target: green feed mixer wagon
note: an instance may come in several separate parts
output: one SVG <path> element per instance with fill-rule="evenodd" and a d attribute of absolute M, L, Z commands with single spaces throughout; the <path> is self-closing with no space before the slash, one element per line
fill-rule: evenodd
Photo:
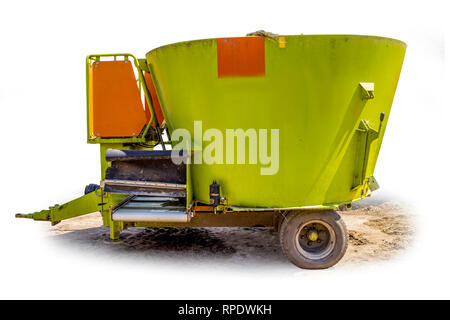
<path fill-rule="evenodd" d="M 87 143 L 100 145 L 101 175 L 100 183 L 87 185 L 85 195 L 70 202 L 30 214 L 16 214 L 20 218 L 49 221 L 54 225 L 63 220 L 98 211 L 102 216 L 104 225 L 110 228 L 110 242 L 119 241 L 121 230 L 132 227 L 273 227 L 278 230 L 282 249 L 291 262 L 302 268 L 317 269 L 333 266 L 344 256 L 348 242 L 348 232 L 336 209 L 350 207 L 351 203 L 369 196 L 378 186 L 373 174 L 402 66 L 406 45 L 400 41 L 383 37 L 346 35 L 298 35 L 284 36 L 260 32 L 244 37 L 220 38 L 182 42 L 163 46 L 148 52 L 145 59 L 138 59 L 130 54 L 90 54 L 86 60 L 87 120 Z"/>

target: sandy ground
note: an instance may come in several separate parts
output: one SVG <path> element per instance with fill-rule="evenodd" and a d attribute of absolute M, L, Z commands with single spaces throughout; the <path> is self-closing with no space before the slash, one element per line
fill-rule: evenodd
<path fill-rule="evenodd" d="M 49 233 L 52 241 L 80 249 L 84 252 L 91 252 L 105 254 L 120 254 L 125 257 L 130 256 L 150 257 L 152 262 L 162 261 L 167 258 L 198 263 L 199 259 L 214 261 L 219 261 L 221 265 L 243 264 L 262 265 L 270 264 L 291 265 L 282 254 L 278 238 L 278 233 L 271 228 L 131 228 L 122 232 L 123 239 L 122 243 L 112 244 L 107 241 L 109 229 L 102 226 L 101 216 L 97 213 L 68 220 L 50 228 Z M 351 210 L 340 212 L 346 223 L 349 234 L 349 246 L 346 254 L 339 264 L 339 267 L 365 263 L 373 263 L 395 258 L 404 252 L 412 242 L 414 231 L 413 217 L 407 209 L 395 201 L 390 201 L 366 199 L 354 205 Z"/>

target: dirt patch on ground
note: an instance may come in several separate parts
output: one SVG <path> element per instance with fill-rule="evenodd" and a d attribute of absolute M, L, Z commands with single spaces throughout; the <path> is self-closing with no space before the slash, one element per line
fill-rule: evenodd
<path fill-rule="evenodd" d="M 176 252 L 190 251 L 196 253 L 204 253 L 206 251 L 213 254 L 219 253 L 224 255 L 236 253 L 234 248 L 228 245 L 220 237 L 216 237 L 205 228 L 145 228 L 136 233 L 128 233 L 123 236 L 123 245 L 132 250 L 141 250 L 146 251 L 150 250 L 159 251 L 178 251 Z"/>
<path fill-rule="evenodd" d="M 361 246 L 366 245 L 370 243 L 363 235 L 362 233 L 352 230 L 350 230 L 349 233 L 349 245 L 356 246 Z"/>
<path fill-rule="evenodd" d="M 413 221 L 413 215 L 396 201 L 383 201 L 372 203 L 369 201 L 363 202 L 356 204 L 352 210 L 341 212 L 349 231 L 349 245 L 347 253 L 342 262 L 346 263 L 353 262 L 366 262 L 378 260 L 386 260 L 401 254 L 412 242 L 415 229 Z"/>
<path fill-rule="evenodd" d="M 109 229 L 102 226 L 101 216 L 97 213 L 68 220 L 50 228 L 49 233 L 53 238 L 70 245 L 74 245 L 88 252 L 115 253 L 130 254 L 155 258 L 171 257 L 176 259 L 198 263 L 198 259 L 217 260 L 231 262 L 264 266 L 276 264 L 291 266 L 282 253 L 278 238 L 278 233 L 271 228 L 133 228 L 123 231 L 121 242 L 114 245 L 108 242 Z M 347 226 L 349 233 L 349 246 L 346 254 L 338 266 L 380 261 L 392 258 L 402 253 L 410 246 L 414 233 L 413 216 L 396 201 L 364 201 L 356 204 L 351 210 L 340 212 Z"/>
<path fill-rule="evenodd" d="M 413 232 L 408 222 L 409 217 L 405 215 L 396 215 L 392 216 L 387 216 L 375 219 L 372 219 L 364 223 L 368 226 L 375 228 L 389 235 L 412 234 Z"/>

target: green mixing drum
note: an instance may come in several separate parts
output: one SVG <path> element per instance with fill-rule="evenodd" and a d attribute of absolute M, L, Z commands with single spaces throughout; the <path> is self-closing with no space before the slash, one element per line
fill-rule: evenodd
<path fill-rule="evenodd" d="M 193 161 L 192 170 L 193 195 L 196 200 L 209 203 L 209 185 L 214 179 L 220 185 L 221 191 L 230 206 L 285 208 L 312 207 L 331 207 L 361 199 L 378 186 L 372 177 L 400 73 L 406 48 L 405 43 L 393 39 L 370 36 L 338 35 L 312 35 L 272 36 L 267 37 L 251 37 L 198 40 L 167 45 L 150 51 L 147 57 L 161 106 L 170 132 L 182 128 L 187 129 L 191 136 L 191 146 L 200 154 L 206 151 L 213 155 L 213 161 Z M 245 134 L 245 161 L 238 161 L 239 140 L 236 136 L 234 146 L 227 147 L 233 137 L 226 131 L 241 129 Z M 249 154 L 256 151 L 250 146 L 261 143 L 261 130 L 266 130 L 267 142 L 263 155 L 270 155 L 262 162 L 261 150 L 256 150 L 257 160 Z M 214 130 L 207 141 L 201 137 L 209 128 Z"/>

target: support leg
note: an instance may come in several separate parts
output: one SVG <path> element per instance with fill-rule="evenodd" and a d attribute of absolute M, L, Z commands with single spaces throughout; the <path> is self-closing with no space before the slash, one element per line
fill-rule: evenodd
<path fill-rule="evenodd" d="M 123 229 L 123 223 L 121 222 L 117 222 L 111 221 L 110 224 L 110 240 L 119 240 L 120 238 L 120 233 Z"/>

